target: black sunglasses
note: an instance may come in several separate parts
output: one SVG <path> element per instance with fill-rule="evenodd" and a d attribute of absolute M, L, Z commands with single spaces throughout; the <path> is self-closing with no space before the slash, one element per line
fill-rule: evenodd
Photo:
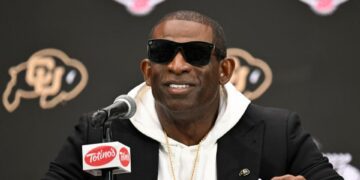
<path fill-rule="evenodd" d="M 175 55 L 180 51 L 188 63 L 195 66 L 203 66 L 209 64 L 211 54 L 213 49 L 218 52 L 222 52 L 216 48 L 214 44 L 199 41 L 195 41 L 180 43 L 168 40 L 162 39 L 152 39 L 154 40 L 149 40 L 147 45 L 148 47 L 148 57 L 152 62 L 159 63 L 163 64 L 171 62 Z"/>

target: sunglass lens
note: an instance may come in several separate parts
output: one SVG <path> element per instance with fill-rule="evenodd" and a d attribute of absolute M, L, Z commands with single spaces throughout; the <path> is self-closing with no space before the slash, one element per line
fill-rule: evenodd
<path fill-rule="evenodd" d="M 167 63 L 171 61 L 172 57 L 174 54 L 175 48 L 174 44 L 169 41 L 163 40 L 150 40 L 148 43 L 148 58 L 152 61 L 158 63 Z"/>
<path fill-rule="evenodd" d="M 190 64 L 197 66 L 203 66 L 208 64 L 210 60 L 211 53 L 213 46 L 213 45 L 208 43 L 202 42 L 191 42 L 187 43 L 183 46 L 185 55 L 187 57 L 185 57 Z"/>
<path fill-rule="evenodd" d="M 152 40 L 148 41 L 148 58 L 152 61 L 158 63 L 169 63 L 180 49 L 186 61 L 192 65 L 197 66 L 203 66 L 208 64 L 210 60 L 211 53 L 213 48 L 212 44 L 204 42 L 194 42 L 180 43 L 174 42 L 167 40 L 163 40 L 159 39 L 157 40 Z"/>

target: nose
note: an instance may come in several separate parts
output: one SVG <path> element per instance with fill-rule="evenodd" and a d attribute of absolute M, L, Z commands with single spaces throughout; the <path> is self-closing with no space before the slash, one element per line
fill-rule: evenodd
<path fill-rule="evenodd" d="M 188 63 L 180 51 L 178 51 L 174 58 L 172 60 L 168 65 L 168 68 L 170 72 L 172 72 L 176 74 L 180 74 L 188 72 L 191 70 L 191 64 Z"/>

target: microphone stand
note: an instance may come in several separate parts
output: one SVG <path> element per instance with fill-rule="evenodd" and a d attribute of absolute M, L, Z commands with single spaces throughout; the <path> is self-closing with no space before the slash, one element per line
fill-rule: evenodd
<path fill-rule="evenodd" d="M 111 129 L 110 129 L 112 121 L 108 121 L 109 117 L 109 115 L 107 111 L 103 110 L 100 110 L 93 114 L 93 121 L 95 124 L 94 126 L 101 124 L 102 130 L 103 128 L 102 138 L 102 142 L 104 143 L 108 142 L 112 142 L 111 137 Z M 113 180 L 113 170 L 112 168 L 102 169 L 102 176 L 104 180 Z"/>
<path fill-rule="evenodd" d="M 104 122 L 103 127 L 103 137 L 102 141 L 105 142 L 109 142 L 113 141 L 111 139 L 111 131 L 110 126 L 111 128 L 111 122 L 113 121 L 107 121 L 107 118 Z M 107 169 L 103 169 L 102 172 L 102 176 L 104 180 L 113 180 L 113 169 L 109 168 Z"/>
<path fill-rule="evenodd" d="M 117 116 L 118 118 L 122 117 L 124 119 L 129 118 L 134 115 L 134 114 L 136 110 L 136 104 L 134 100 L 130 97 L 124 95 L 120 95 L 115 101 L 114 104 L 113 104 L 94 113 L 93 112 L 91 125 L 94 127 L 102 127 L 103 132 L 102 135 L 102 142 L 104 143 L 108 142 L 112 142 L 111 131 L 110 126 L 111 128 L 112 119 L 116 119 L 112 116 Z M 116 168 L 108 168 L 102 170 L 102 176 L 104 180 L 113 180 L 113 170 Z M 108 119 L 111 118 L 111 120 Z"/>

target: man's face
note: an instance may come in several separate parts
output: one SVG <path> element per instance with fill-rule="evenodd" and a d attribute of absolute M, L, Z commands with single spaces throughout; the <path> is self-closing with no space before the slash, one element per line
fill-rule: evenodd
<path fill-rule="evenodd" d="M 205 109 L 218 98 L 219 90 L 219 63 L 215 55 L 213 50 L 211 55 L 209 64 L 202 66 L 194 66 L 187 62 L 183 56 L 179 51 L 169 63 L 161 64 L 152 62 L 148 60 L 144 61 L 141 66 L 147 85 L 151 86 L 153 95 L 157 104 L 166 109 L 175 112 L 184 112 Z M 155 29 L 153 35 L 153 39 L 164 39 L 179 42 L 201 41 L 205 42 L 212 43 L 212 29 L 208 26 L 193 21 L 177 20 L 169 20 L 158 25 Z"/>

